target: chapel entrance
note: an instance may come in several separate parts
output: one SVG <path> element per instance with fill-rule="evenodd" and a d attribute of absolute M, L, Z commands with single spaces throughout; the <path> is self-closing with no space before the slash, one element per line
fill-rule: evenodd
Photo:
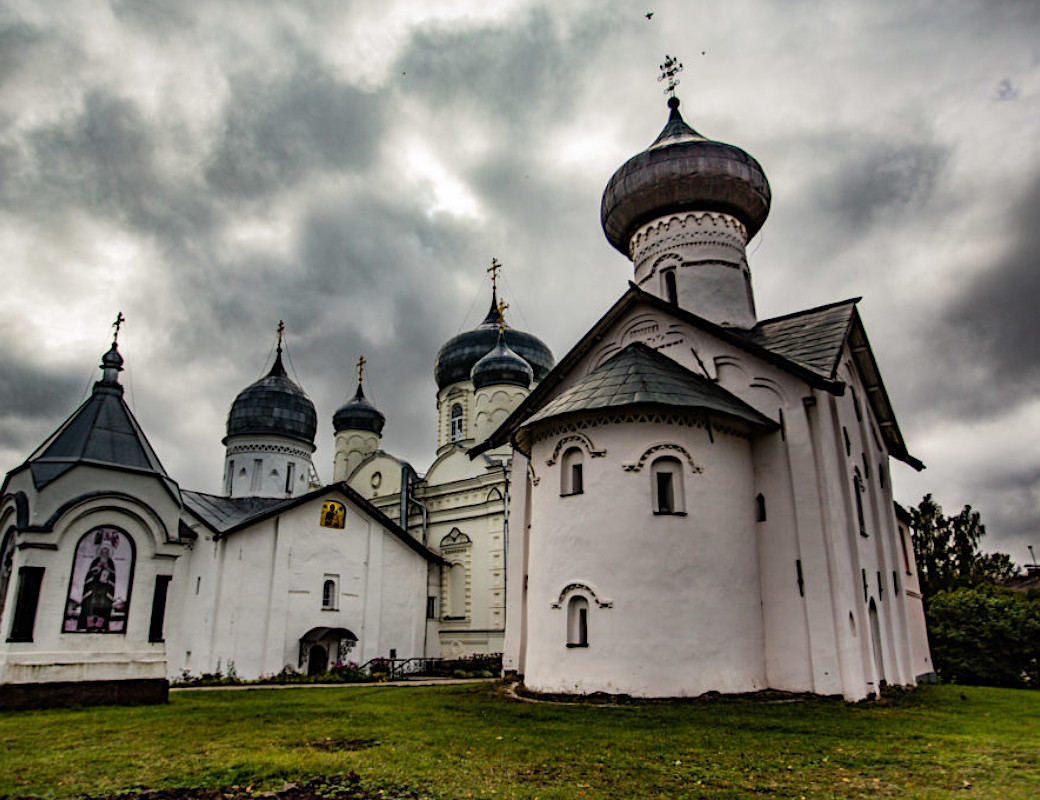
<path fill-rule="evenodd" d="M 300 638 L 299 668 L 309 676 L 317 675 L 351 662 L 357 662 L 359 650 L 357 637 L 352 631 L 342 628 L 317 627 L 310 630 Z"/>

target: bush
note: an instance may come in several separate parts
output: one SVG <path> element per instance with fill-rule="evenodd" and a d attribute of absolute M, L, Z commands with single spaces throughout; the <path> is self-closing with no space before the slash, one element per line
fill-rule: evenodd
<path fill-rule="evenodd" d="M 948 682 L 1014 688 L 1040 688 L 1040 595 L 1013 591 L 990 586 L 974 587 L 936 593 L 928 604 L 927 613 L 931 652 L 936 671 L 941 679 Z"/>

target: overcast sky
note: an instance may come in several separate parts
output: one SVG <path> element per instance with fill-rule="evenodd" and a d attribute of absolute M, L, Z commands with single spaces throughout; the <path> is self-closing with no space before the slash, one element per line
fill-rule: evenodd
<path fill-rule="evenodd" d="M 950 514 L 967 502 L 982 511 L 989 545 L 1025 563 L 1027 542 L 1040 549 L 1040 350 L 1036 312 L 1040 298 L 1040 2 L 1007 0 L 622 2 L 618 0 L 301 2 L 1 2 L 0 16 L 0 469 L 15 468 L 88 393 L 118 310 L 128 318 L 120 339 L 127 398 L 168 471 L 185 488 L 219 492 L 226 413 L 236 394 L 269 367 L 278 319 L 286 323 L 292 371 L 318 408 L 318 474 L 331 480 L 332 413 L 355 390 L 354 362 L 362 352 L 371 364 L 365 391 L 388 417 L 382 445 L 426 471 L 435 445 L 434 357 L 441 343 L 484 317 L 490 293 L 485 269 L 493 256 L 503 262 L 510 323 L 540 336 L 560 358 L 626 288 L 632 265 L 607 245 L 597 216 L 602 190 L 615 168 L 654 139 L 668 117 L 657 68 L 667 52 L 685 63 L 678 92 L 686 119 L 704 135 L 742 146 L 762 163 L 774 192 L 772 215 L 748 249 L 760 318 L 856 296 L 909 450 L 929 466 L 923 473 L 894 469 L 897 498 L 909 506 L 931 491 Z"/>

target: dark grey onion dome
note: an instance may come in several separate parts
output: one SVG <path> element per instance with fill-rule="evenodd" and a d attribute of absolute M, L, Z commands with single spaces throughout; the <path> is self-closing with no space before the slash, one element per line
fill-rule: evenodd
<path fill-rule="evenodd" d="M 111 347 L 103 356 L 101 366 L 104 369 L 114 369 L 121 372 L 124 363 L 124 359 L 118 351 L 116 342 L 114 341 Z"/>
<path fill-rule="evenodd" d="M 364 395 L 362 386 L 359 382 L 356 395 L 343 406 L 336 411 L 333 417 L 334 429 L 336 433 L 347 430 L 353 430 L 370 431 L 381 435 L 385 422 L 385 416 L 372 405 Z"/>
<path fill-rule="evenodd" d="M 316 412 L 313 404 L 300 387 L 288 377 L 282 363 L 280 347 L 273 365 L 268 375 L 247 387 L 236 398 L 231 407 L 227 421 L 227 437 L 238 435 L 278 435 L 304 442 L 313 446 L 317 425 Z"/>
<path fill-rule="evenodd" d="M 504 340 L 504 336 L 500 335 L 495 347 L 476 362 L 471 371 L 471 380 L 476 390 L 493 385 L 513 385 L 528 388 L 533 380 L 533 370 L 530 364 L 507 345 Z"/>
<path fill-rule="evenodd" d="M 468 379 L 475 364 L 496 346 L 498 338 L 497 296 L 493 295 L 491 308 L 483 322 L 476 328 L 455 336 L 442 346 L 437 356 L 435 366 L 435 379 L 439 390 L 453 383 Z M 511 328 L 507 325 L 504 330 L 505 342 L 509 348 L 526 361 L 532 369 L 534 381 L 541 381 L 553 367 L 555 363 L 552 353 L 542 341 L 531 334 Z"/>
<path fill-rule="evenodd" d="M 628 257 L 630 237 L 642 225 L 670 212 L 689 211 L 718 211 L 734 216 L 746 226 L 749 240 L 759 231 L 768 215 L 771 198 L 770 188 L 764 172 L 756 160 L 738 147 L 707 139 L 686 124 L 678 110 L 679 100 L 673 96 L 668 103 L 671 111 L 668 123 L 651 146 L 628 160 L 611 178 L 604 192 L 601 205 L 601 222 L 607 238 L 616 249 Z"/>

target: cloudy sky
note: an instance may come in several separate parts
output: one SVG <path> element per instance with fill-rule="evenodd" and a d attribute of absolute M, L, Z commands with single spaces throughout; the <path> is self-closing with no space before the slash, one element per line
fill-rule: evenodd
<path fill-rule="evenodd" d="M 929 465 L 924 473 L 894 469 L 897 496 L 908 505 L 932 491 L 950 514 L 970 502 L 988 523 L 988 545 L 1025 562 L 1027 542 L 1040 548 L 1040 355 L 1036 319 L 1040 286 L 1040 4 L 1033 0 L 771 1 L 476 0 L 348 2 L 1 2 L 0 18 L 0 466 L 13 469 L 87 395 L 118 310 L 128 317 L 120 339 L 127 397 L 166 467 L 183 487 L 219 492 L 225 418 L 234 396 L 268 367 L 278 319 L 285 319 L 292 369 L 319 411 L 317 470 L 331 479 L 332 412 L 354 391 L 354 362 L 362 352 L 370 362 L 367 392 L 388 417 L 383 446 L 426 470 L 435 442 L 433 359 L 444 340 L 481 320 L 488 302 L 487 263 L 502 260 L 512 324 L 540 335 L 560 357 L 625 289 L 632 265 L 608 246 L 597 219 L 601 192 L 614 169 L 656 137 L 668 114 L 656 71 L 666 52 L 682 58 L 682 111 L 702 134 L 743 146 L 761 162 L 773 187 L 773 211 L 749 251 L 759 313 L 764 318 L 856 295 L 910 450 Z"/>

